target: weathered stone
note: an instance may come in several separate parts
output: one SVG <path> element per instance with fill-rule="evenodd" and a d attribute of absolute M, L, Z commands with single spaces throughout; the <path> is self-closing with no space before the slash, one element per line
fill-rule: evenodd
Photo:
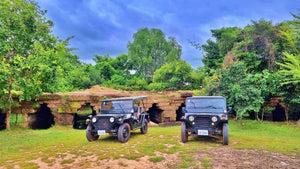
<path fill-rule="evenodd" d="M 117 98 L 121 97 L 144 96 L 142 95 L 148 96 L 148 100 L 146 104 L 145 102 L 146 110 L 149 112 L 151 120 L 156 123 L 161 123 L 165 121 L 169 122 L 176 121 L 176 112 L 185 101 L 185 96 L 191 96 L 190 92 L 179 92 L 175 90 L 162 92 L 138 91 L 131 92 L 125 91 L 120 91 L 113 89 L 98 86 L 94 86 L 93 88 L 82 91 L 51 94 L 45 94 L 39 97 L 37 101 L 25 102 L 21 102 L 19 106 L 13 109 L 12 113 L 19 113 L 23 114 L 26 118 L 25 123 L 32 125 L 36 117 L 32 115 L 38 111 L 42 105 L 46 106 L 54 116 L 54 120 L 56 125 L 67 125 L 72 124 L 73 119 L 73 115 L 83 106 L 88 104 L 92 109 L 94 113 L 98 113 L 101 106 L 101 101 L 105 98 Z"/>

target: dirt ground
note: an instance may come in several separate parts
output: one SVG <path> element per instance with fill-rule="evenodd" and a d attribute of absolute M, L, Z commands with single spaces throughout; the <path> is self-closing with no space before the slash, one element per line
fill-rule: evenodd
<path fill-rule="evenodd" d="M 300 169 L 300 161 L 299 157 L 293 157 L 287 156 L 283 154 L 278 153 L 274 153 L 263 150 L 262 151 L 256 150 L 242 150 L 234 149 L 228 146 L 220 146 L 213 150 L 208 151 L 204 150 L 198 150 L 193 157 L 194 159 L 193 163 L 197 163 L 197 166 L 191 166 L 187 168 L 205 168 L 201 164 L 205 158 L 210 159 L 209 163 L 212 166 L 207 168 L 221 169 L 225 168 L 234 169 L 268 169 L 272 168 L 289 169 Z M 30 162 L 33 162 L 39 164 L 40 168 L 54 168 L 58 169 L 63 168 L 90 168 L 113 169 L 118 169 L 122 168 L 127 169 L 148 169 L 157 168 L 161 169 L 172 168 L 180 168 L 181 161 L 178 156 L 178 153 L 172 154 L 164 154 L 157 151 L 156 156 L 162 156 L 166 158 L 160 162 L 156 162 L 156 163 L 149 161 L 150 156 L 145 156 L 137 160 L 130 160 L 122 158 L 120 159 L 112 159 L 114 158 L 99 161 L 96 155 L 82 157 L 78 157 L 74 158 L 70 153 L 67 158 L 75 160 L 71 163 L 65 164 L 61 164 L 61 160 L 57 159 L 50 167 L 47 163 L 42 162 L 41 159 L 37 159 Z"/>

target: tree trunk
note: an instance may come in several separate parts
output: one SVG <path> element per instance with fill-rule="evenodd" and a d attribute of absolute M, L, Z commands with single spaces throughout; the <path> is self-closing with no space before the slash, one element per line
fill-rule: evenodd
<path fill-rule="evenodd" d="M 260 121 L 258 114 L 258 112 L 255 112 L 255 117 L 257 121 Z"/>
<path fill-rule="evenodd" d="M 10 127 L 10 123 L 11 109 L 11 105 L 10 105 L 6 113 L 6 130 L 10 130 L 11 128 Z"/>
<path fill-rule="evenodd" d="M 241 119 L 240 117 L 240 127 L 243 127 L 242 117 Z"/>
<path fill-rule="evenodd" d="M 8 90 L 9 94 L 8 101 L 9 106 L 8 104 L 8 109 L 6 113 L 6 130 L 10 130 L 11 129 L 10 126 L 10 119 L 11 113 L 12 103 L 13 99 L 12 101 L 12 95 L 11 91 L 12 87 L 12 77 L 10 76 L 8 80 Z"/>
<path fill-rule="evenodd" d="M 238 116 L 236 115 L 234 119 L 236 122 L 238 120 Z"/>
<path fill-rule="evenodd" d="M 285 109 L 285 113 L 286 121 L 289 121 L 289 113 L 288 115 L 289 108 L 289 104 L 288 104 Z"/>

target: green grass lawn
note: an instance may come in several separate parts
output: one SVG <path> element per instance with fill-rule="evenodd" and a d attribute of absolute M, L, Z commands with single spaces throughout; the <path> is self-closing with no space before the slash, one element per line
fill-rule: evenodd
<path fill-rule="evenodd" d="M 10 131 L 0 131 L 0 167 L 13 168 L 13 166 L 18 165 L 22 168 L 38 168 L 37 164 L 28 161 L 41 158 L 43 162 L 51 165 L 57 158 L 62 158 L 69 154 L 74 158 L 96 155 L 99 160 L 104 159 L 108 159 L 112 157 L 115 159 L 122 158 L 138 160 L 145 155 L 151 156 L 150 161 L 157 162 L 164 160 L 164 157 L 156 156 L 156 152 L 171 154 L 177 153 L 182 161 L 181 167 L 185 168 L 190 166 L 197 165 L 193 160 L 194 151 L 199 149 L 204 150 L 211 151 L 215 148 L 222 145 L 222 141 L 211 138 L 190 137 L 186 145 L 181 144 L 180 131 L 180 126 L 160 127 L 150 127 L 146 135 L 142 135 L 139 130 L 133 131 L 128 142 L 123 144 L 118 141 L 117 137 L 113 137 L 108 135 L 100 137 L 98 141 L 88 142 L 85 136 L 85 130 L 76 130 L 71 128 L 71 126 L 55 126 L 46 130 L 35 130 L 18 128 L 14 128 Z M 299 158 L 300 150 L 300 128 L 295 125 L 288 125 L 286 122 L 282 123 L 261 122 L 246 120 L 242 129 L 239 126 L 239 121 L 229 121 L 229 146 L 239 149 L 250 149 L 267 150 L 273 152 L 278 152 Z M 70 159 L 61 161 L 62 164 L 71 163 L 75 160 Z M 206 165 L 210 166 L 209 159 L 203 159 L 207 163 Z M 89 165 L 86 161 L 84 165 Z"/>

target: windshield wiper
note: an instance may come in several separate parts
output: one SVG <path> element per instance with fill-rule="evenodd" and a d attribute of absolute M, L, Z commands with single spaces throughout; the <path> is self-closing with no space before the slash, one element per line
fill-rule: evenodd
<path fill-rule="evenodd" d="M 212 105 L 210 105 L 203 108 L 212 108 L 216 109 L 218 108 Z"/>
<path fill-rule="evenodd" d="M 192 101 L 189 102 L 192 103 L 194 107 L 195 108 L 196 108 L 195 103 Z"/>

